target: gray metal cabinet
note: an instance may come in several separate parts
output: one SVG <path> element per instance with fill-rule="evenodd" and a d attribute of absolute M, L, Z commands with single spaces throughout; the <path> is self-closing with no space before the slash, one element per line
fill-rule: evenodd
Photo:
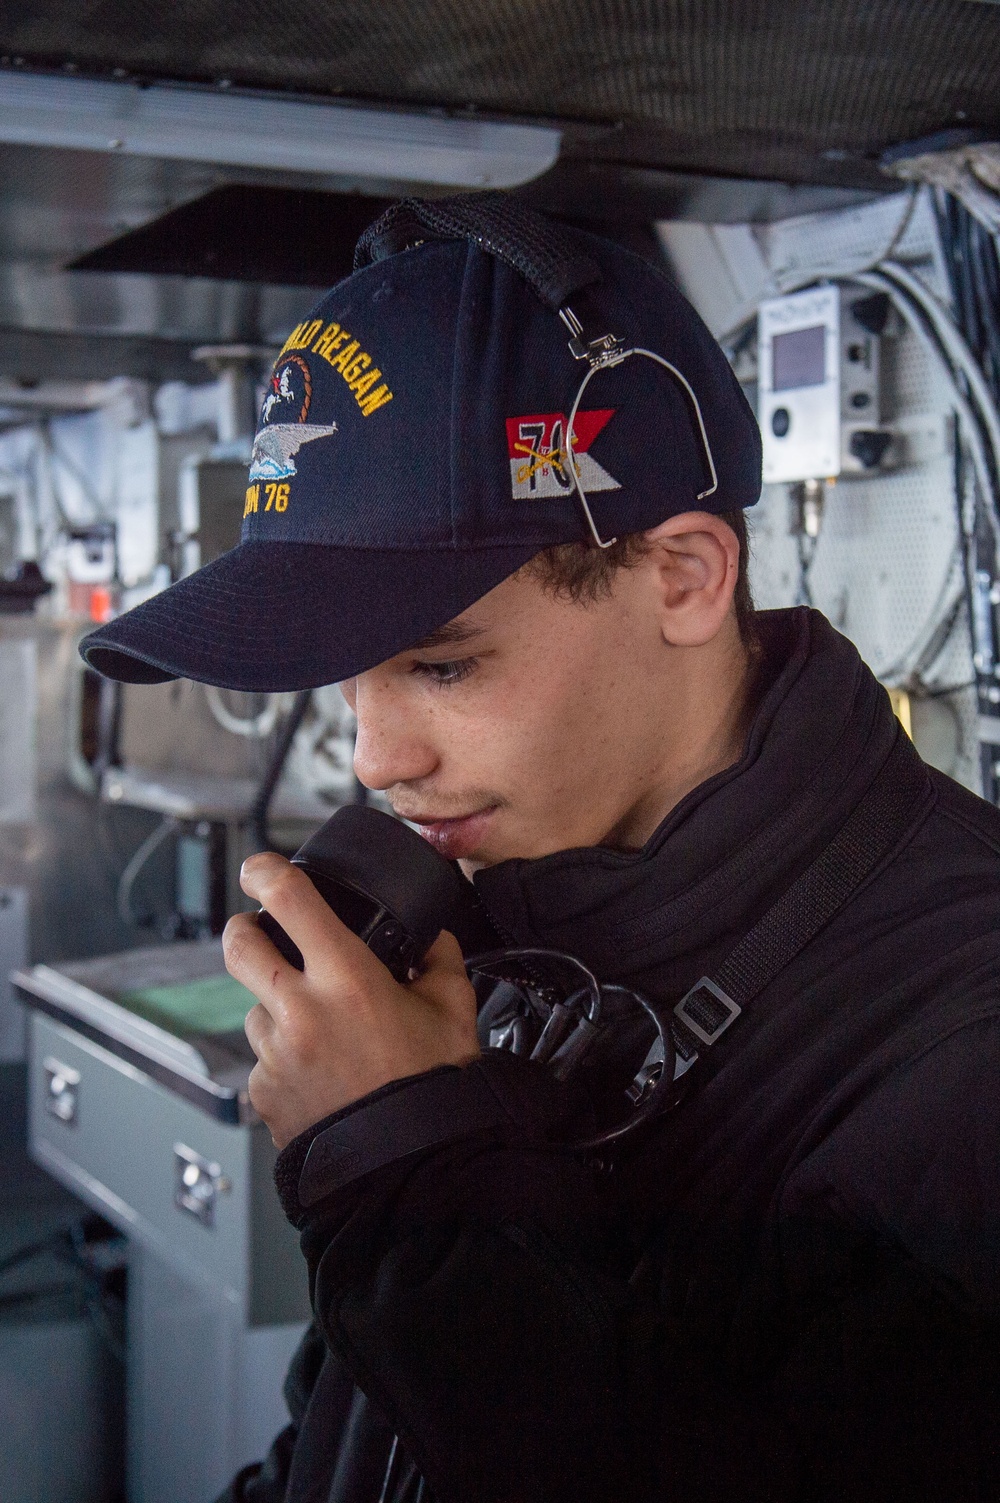
<path fill-rule="evenodd" d="M 221 964 L 218 945 L 178 945 L 59 969 L 41 966 L 14 976 L 20 996 L 29 1004 L 30 1148 L 39 1163 L 122 1230 L 129 1240 L 127 1419 L 129 1503 L 209 1503 L 239 1467 L 261 1456 L 286 1420 L 281 1381 L 309 1314 L 305 1267 L 293 1230 L 283 1216 L 271 1181 L 275 1152 L 266 1128 L 255 1119 L 246 1097 L 247 1062 L 227 1061 L 221 1046 L 178 1038 L 130 1014 L 110 997 L 117 963 L 124 992 L 145 963 L 148 973 L 209 974 Z"/>

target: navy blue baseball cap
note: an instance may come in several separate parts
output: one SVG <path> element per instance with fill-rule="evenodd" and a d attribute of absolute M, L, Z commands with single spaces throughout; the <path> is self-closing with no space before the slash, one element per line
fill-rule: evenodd
<path fill-rule="evenodd" d="M 723 352 L 693 309 L 664 274 L 620 246 L 546 220 L 503 194 L 397 203 L 361 237 L 355 267 L 290 334 L 273 368 L 253 448 L 239 546 L 86 637 L 80 650 L 94 670 L 125 682 L 153 683 L 184 677 L 238 690 L 287 691 L 343 681 L 421 642 L 548 546 L 575 542 L 592 547 L 690 510 L 725 512 L 753 505 L 760 493 L 761 457 L 758 425 Z"/>

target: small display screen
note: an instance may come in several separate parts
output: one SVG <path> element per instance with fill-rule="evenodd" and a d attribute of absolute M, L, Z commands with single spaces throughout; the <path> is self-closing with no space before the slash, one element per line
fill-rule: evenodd
<path fill-rule="evenodd" d="M 818 325 L 774 335 L 772 342 L 772 391 L 779 391 L 822 384 L 826 375 L 825 349 L 826 341 L 826 325 Z"/>

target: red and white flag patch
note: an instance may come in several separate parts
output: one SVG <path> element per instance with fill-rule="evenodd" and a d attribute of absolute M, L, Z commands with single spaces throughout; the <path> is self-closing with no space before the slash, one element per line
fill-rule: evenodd
<path fill-rule="evenodd" d="M 565 447 L 566 414 L 552 413 L 506 419 L 506 426 L 513 499 L 564 495 L 573 488 L 572 463 L 586 492 L 620 488 L 620 483 L 589 454 L 590 445 L 614 414 L 615 409 L 578 411 L 574 423 L 574 437 L 572 461 L 567 455 Z"/>

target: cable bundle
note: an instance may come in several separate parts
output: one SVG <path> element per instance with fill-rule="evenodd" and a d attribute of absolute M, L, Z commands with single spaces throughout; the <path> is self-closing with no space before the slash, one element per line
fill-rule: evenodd
<path fill-rule="evenodd" d="M 933 189 L 932 200 L 941 251 L 950 286 L 952 306 L 948 307 L 912 271 L 895 261 L 883 261 L 873 270 L 852 274 L 852 279 L 887 293 L 903 319 L 947 379 L 956 417 L 955 450 L 955 496 L 979 716 L 980 763 L 984 796 L 1000 804 L 1000 584 L 998 580 L 998 544 L 1000 540 L 1000 266 L 994 237 L 958 200 L 940 189 Z"/>

